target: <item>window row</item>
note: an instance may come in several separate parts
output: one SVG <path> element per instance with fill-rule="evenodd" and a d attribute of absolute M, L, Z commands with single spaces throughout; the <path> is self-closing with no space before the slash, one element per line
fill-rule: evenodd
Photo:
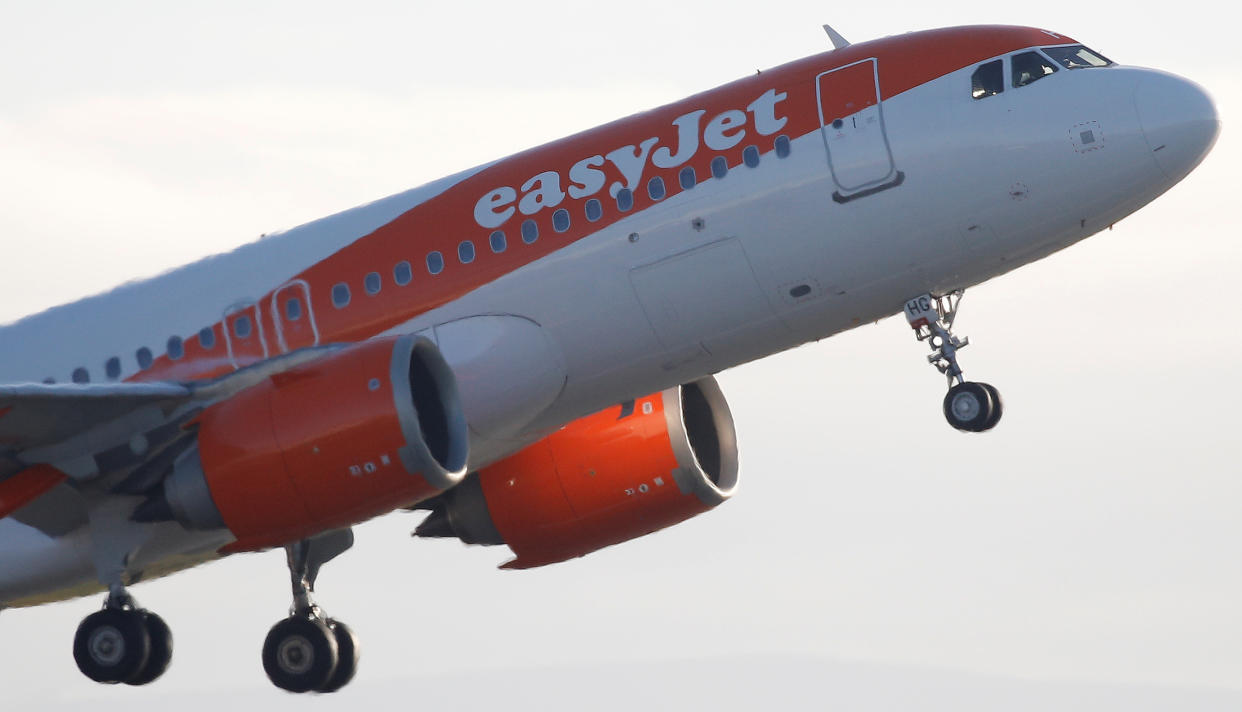
<path fill-rule="evenodd" d="M 352 292 L 348 283 L 340 281 L 331 288 L 331 300 L 334 307 L 340 309 L 347 307 L 352 301 Z M 540 238 L 540 225 L 535 219 L 529 217 L 519 225 L 519 237 L 524 244 L 534 244 Z M 567 232 L 571 227 L 572 219 L 568 208 L 559 208 L 552 213 L 552 229 L 557 233 Z M 648 197 L 654 201 L 662 200 L 668 195 L 664 178 L 657 176 L 647 180 L 646 189 Z M 585 219 L 591 223 L 599 221 L 604 215 L 603 203 L 597 198 L 586 199 L 583 207 Z M 425 258 L 425 266 L 429 275 L 438 275 L 445 269 L 446 261 L 441 251 L 430 251 Z M 508 247 L 508 236 L 504 230 L 495 230 L 488 236 L 488 248 L 496 255 L 505 252 Z M 393 281 L 399 286 L 406 286 L 412 279 L 412 267 L 408 261 L 401 261 L 393 267 Z M 372 296 L 380 294 L 384 280 L 379 272 L 370 272 L 363 277 L 363 288 L 366 294 Z M 472 240 L 464 240 L 457 245 L 457 260 L 463 265 L 472 263 L 476 257 L 476 248 Z M 678 184 L 683 191 L 692 189 L 699 183 L 695 168 L 687 166 L 678 173 Z M 615 197 L 616 207 L 620 212 L 628 212 L 634 208 L 633 191 L 622 188 Z M 712 178 L 723 179 L 729 172 L 727 158 L 718 155 L 712 160 L 710 167 Z M 753 168 L 759 166 L 761 153 L 757 146 L 749 145 L 743 151 L 743 165 Z M 774 140 L 774 153 L 779 158 L 787 158 L 791 152 L 791 140 L 782 134 Z M 290 312 L 288 319 L 293 320 L 298 317 Z"/>
<path fill-rule="evenodd" d="M 340 309 L 349 305 L 352 298 L 350 286 L 343 281 L 332 286 L 330 296 L 333 306 Z M 300 320 L 305 312 L 301 297 L 293 296 L 283 301 L 284 320 L 291 322 Z M 251 316 L 243 314 L 232 319 L 231 329 L 235 338 L 246 339 L 254 332 Z M 413 267 L 409 261 L 400 261 L 392 269 L 392 281 L 399 286 L 409 285 L 413 279 Z M 539 224 L 533 219 L 526 219 L 519 226 L 519 237 L 524 244 L 534 244 L 540 237 Z M 664 200 L 668 192 L 663 177 L 655 176 L 646 181 L 647 196 L 654 201 Z M 362 287 L 367 296 L 379 295 L 383 287 L 383 278 L 378 271 L 364 275 Z M 559 234 L 570 230 L 572 220 L 568 209 L 562 208 L 552 213 L 552 229 Z M 591 223 L 601 220 L 605 211 L 600 199 L 592 198 L 584 203 L 584 218 Z M 424 258 L 428 274 L 438 275 L 445 269 L 446 261 L 441 251 L 432 251 Z M 463 266 L 476 260 L 476 247 L 472 241 L 466 239 L 457 245 L 457 259 Z M 678 186 L 683 190 L 692 190 L 699 182 L 695 169 L 687 165 L 677 175 Z M 184 357 L 185 347 L 181 336 L 171 336 L 166 343 L 166 354 L 170 360 L 177 361 Z M 503 230 L 496 230 L 488 237 L 488 248 L 495 254 L 506 252 L 509 239 Z M 107 380 L 117 381 L 123 372 L 120 357 L 113 356 L 104 362 L 104 374 Z M 632 190 L 620 189 L 615 196 L 616 209 L 628 213 L 635 206 Z M 711 178 L 724 179 L 730 170 L 726 157 L 716 156 L 710 163 Z M 205 350 L 212 350 L 216 344 L 216 327 L 206 327 L 198 332 L 199 346 Z M 135 357 L 139 370 L 146 370 L 153 365 L 155 357 L 150 348 L 144 346 L 136 350 Z M 758 146 L 750 145 L 743 150 L 743 165 L 752 168 L 759 166 L 761 155 Z M 775 139 L 773 151 L 778 158 L 787 158 L 791 152 L 791 140 L 782 134 Z M 73 383 L 89 383 L 91 379 L 89 368 L 79 366 L 70 374 Z M 55 383 L 55 378 L 45 378 L 44 383 Z"/>
<path fill-rule="evenodd" d="M 103 374 L 107 381 L 118 381 L 122 374 L 122 363 L 120 357 L 113 356 L 104 361 Z M 184 339 L 179 336 L 171 336 L 166 343 L 166 354 L 170 360 L 177 361 L 184 357 L 185 353 Z M 151 349 L 145 346 L 137 349 L 133 355 L 139 370 L 146 370 L 154 364 L 155 356 Z M 203 350 L 210 350 L 215 347 L 216 337 L 214 327 L 207 327 L 198 332 L 199 342 Z M 246 338 L 251 332 L 250 317 L 242 316 L 233 323 L 233 332 L 240 338 Z M 82 384 L 91 382 L 91 370 L 83 366 L 74 369 L 71 375 L 71 382 Z M 43 379 L 44 384 L 55 384 L 57 379 L 50 377 Z"/>

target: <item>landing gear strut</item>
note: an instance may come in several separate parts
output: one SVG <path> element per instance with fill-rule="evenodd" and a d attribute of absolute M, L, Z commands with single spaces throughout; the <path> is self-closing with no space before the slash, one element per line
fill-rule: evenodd
<path fill-rule="evenodd" d="M 964 292 L 960 290 L 936 298 L 928 293 L 907 301 L 904 308 L 907 319 L 920 341 L 927 341 L 932 351 L 927 360 L 948 378 L 949 388 L 943 402 L 943 411 L 950 425 L 959 430 L 971 432 L 981 432 L 993 428 L 999 421 L 1003 412 L 1003 404 L 998 390 L 989 384 L 965 381 L 957 359 L 957 352 L 969 344 L 968 338 L 959 338 L 952 333 L 952 327 Z"/>
<path fill-rule="evenodd" d="M 74 658 L 83 674 L 95 681 L 110 684 L 144 685 L 154 681 L 164 673 L 171 661 L 173 641 L 170 629 L 158 615 L 139 607 L 125 589 L 118 584 L 112 588 L 102 609 L 84 619 L 77 630 L 73 648 Z"/>
<path fill-rule="evenodd" d="M 346 529 L 328 533 L 287 546 L 286 553 L 291 578 L 293 601 L 289 617 L 275 624 L 268 633 L 262 652 L 263 665 L 268 677 L 277 687 L 292 692 L 335 692 L 352 680 L 356 672 L 359 655 L 359 646 L 356 636 L 345 624 L 325 616 L 313 599 L 314 584 L 321 566 L 350 547 L 353 542 L 352 532 Z"/>

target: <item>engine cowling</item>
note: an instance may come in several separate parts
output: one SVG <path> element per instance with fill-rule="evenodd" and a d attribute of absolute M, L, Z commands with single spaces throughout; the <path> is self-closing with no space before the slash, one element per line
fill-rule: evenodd
<path fill-rule="evenodd" d="M 276 546 L 329 529 L 346 526 L 432 496 L 461 482 L 467 462 L 467 427 L 453 374 L 431 340 L 413 335 L 370 340 L 275 375 L 205 410 L 197 419 L 197 444 L 180 456 L 165 483 L 162 497 L 173 518 L 189 528 L 204 529 L 227 527 L 238 539 L 226 549 L 236 551 Z"/>
<path fill-rule="evenodd" d="M 559 562 L 660 530 L 718 506 L 735 492 L 738 472 L 736 436 L 730 411 L 715 379 L 708 377 L 576 420 L 562 429 L 506 459 L 470 475 L 459 485 L 428 503 L 432 511 L 414 533 L 423 537 L 456 537 L 468 544 L 507 544 L 517 556 L 502 568 L 529 568 Z"/>

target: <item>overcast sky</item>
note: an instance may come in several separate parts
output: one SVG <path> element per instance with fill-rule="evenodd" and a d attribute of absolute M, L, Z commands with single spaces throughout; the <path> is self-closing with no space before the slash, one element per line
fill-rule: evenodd
<path fill-rule="evenodd" d="M 1042 684 L 1051 708 L 1201 709 L 1236 709 L 1242 702 L 1242 469 L 1238 462 L 1240 234 L 1236 210 L 1242 147 L 1231 129 L 1242 95 L 1235 31 L 1214 3 L 1101 2 L 1075 5 L 979 2 L 822 3 L 634 2 L 597 8 L 579 3 L 349 3 L 23 3 L 0 0 L 0 323 L 98 291 L 572 132 L 825 49 L 824 21 L 854 41 L 957 23 L 1024 23 L 1067 33 L 1121 63 L 1158 67 L 1196 79 L 1214 94 L 1226 125 L 1215 151 L 1198 171 L 1151 206 L 1079 246 L 970 291 L 957 324 L 973 343 L 962 356 L 967 375 L 999 385 L 1006 398 L 1006 418 L 993 433 L 975 436 L 952 432 L 939 413 L 944 384 L 901 319 L 889 320 L 720 375 L 741 435 L 742 485 L 735 500 L 683 526 L 570 563 L 528 572 L 497 572 L 506 551 L 408 539 L 419 517 L 394 514 L 358 528 L 358 545 L 321 575 L 320 601 L 361 635 L 365 657 L 356 683 L 318 708 L 369 700 L 418 705 L 419 698 L 522 709 L 591 708 L 557 684 L 564 678 L 612 681 L 621 699 L 654 707 L 636 689 L 737 710 L 767 685 L 809 692 L 852 709 L 881 709 L 892 689 L 922 690 L 926 709 L 1012 709 Z M 6 710 L 91 704 L 136 710 L 165 708 L 172 699 L 291 705 L 268 686 L 258 658 L 263 636 L 289 605 L 283 555 L 271 552 L 230 559 L 134 590 L 175 629 L 176 653 L 170 673 L 148 690 L 104 688 L 84 680 L 69 655 L 73 632 L 96 598 L 0 614 L 0 685 Z"/>

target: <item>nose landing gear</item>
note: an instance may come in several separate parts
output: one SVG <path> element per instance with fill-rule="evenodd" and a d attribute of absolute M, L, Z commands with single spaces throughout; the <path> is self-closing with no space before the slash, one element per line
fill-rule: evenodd
<path fill-rule="evenodd" d="M 1003 404 L 998 390 L 989 384 L 965 381 L 957 359 L 957 352 L 969 344 L 968 338 L 959 338 L 952 333 L 952 327 L 964 292 L 960 290 L 936 298 L 928 293 L 907 301 L 904 309 L 908 322 L 915 331 L 917 340 L 928 342 L 932 351 L 927 360 L 947 377 L 950 388 L 943 401 L 943 412 L 950 425 L 961 431 L 978 432 L 989 430 L 999 422 L 1003 412 Z"/>

